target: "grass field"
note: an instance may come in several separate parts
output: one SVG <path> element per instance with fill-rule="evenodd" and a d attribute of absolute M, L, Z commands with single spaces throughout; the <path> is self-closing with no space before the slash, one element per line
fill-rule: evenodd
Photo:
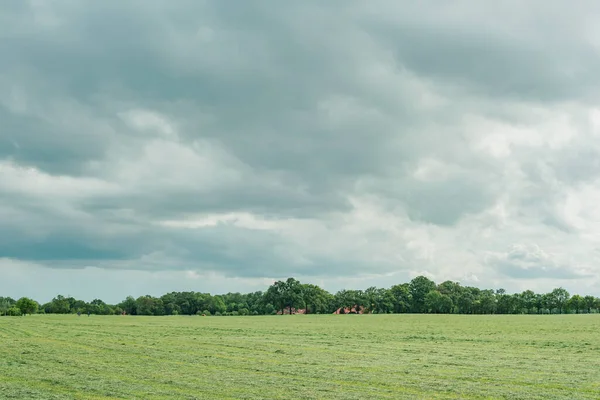
<path fill-rule="evenodd" d="M 0 317 L 0 398 L 5 399 L 216 399 L 221 398 L 244 399 L 321 399 L 426 398 L 595 399 L 600 399 L 600 315 L 532 316 L 375 315 L 235 317 L 83 317 L 69 316 Z"/>

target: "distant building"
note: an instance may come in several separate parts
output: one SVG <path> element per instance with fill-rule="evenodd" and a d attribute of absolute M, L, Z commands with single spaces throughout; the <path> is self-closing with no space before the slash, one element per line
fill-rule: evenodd
<path fill-rule="evenodd" d="M 364 314 L 366 309 L 362 306 L 358 307 L 360 306 L 354 305 L 356 306 L 350 307 L 339 308 L 332 314 Z"/>
<path fill-rule="evenodd" d="M 305 309 L 297 309 L 292 307 L 291 310 L 292 311 L 291 313 L 292 315 L 299 314 L 307 314 L 307 310 Z M 285 308 L 283 311 L 283 315 L 290 315 L 290 310 L 289 308 Z M 282 315 L 282 311 L 280 309 L 278 312 L 277 310 L 277 315 Z"/>

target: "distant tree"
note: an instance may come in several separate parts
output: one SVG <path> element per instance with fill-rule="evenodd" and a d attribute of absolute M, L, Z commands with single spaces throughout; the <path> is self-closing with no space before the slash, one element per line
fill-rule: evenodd
<path fill-rule="evenodd" d="M 286 306 L 286 302 L 285 295 L 286 287 L 285 282 L 280 280 L 273 283 L 267 290 L 264 296 L 265 302 L 272 304 L 278 311 L 279 309 L 283 315 L 283 311 Z"/>
<path fill-rule="evenodd" d="M 38 311 L 38 306 L 39 306 L 37 302 L 31 299 L 25 297 L 21 297 L 16 303 L 15 306 L 20 310 L 23 315 L 32 314 L 33 314 Z"/>
<path fill-rule="evenodd" d="M 22 311 L 15 305 L 12 305 L 6 312 L 6 316 L 20 316 L 22 315 Z"/>
<path fill-rule="evenodd" d="M 393 299 L 393 311 L 396 313 L 407 313 L 411 311 L 412 305 L 412 297 L 409 283 L 405 283 L 392 286 L 389 291 Z"/>
<path fill-rule="evenodd" d="M 274 305 L 283 313 L 284 308 L 288 308 L 291 315 L 292 309 L 303 303 L 302 294 L 302 290 L 303 288 L 300 282 L 294 278 L 290 277 L 285 281 L 277 281 L 272 285 L 269 288 L 265 294 L 265 300 Z"/>
<path fill-rule="evenodd" d="M 15 300 L 9 297 L 0 297 L 0 316 L 5 315 L 6 315 L 8 310 L 15 304 Z"/>
<path fill-rule="evenodd" d="M 525 313 L 530 313 L 536 308 L 535 304 L 536 296 L 534 292 L 530 290 L 525 291 L 521 293 L 522 308 L 524 309 Z"/>
<path fill-rule="evenodd" d="M 567 307 L 571 310 L 574 310 L 576 314 L 578 314 L 586 308 L 586 302 L 583 297 L 577 294 L 571 297 L 566 303 Z"/>
<path fill-rule="evenodd" d="M 595 308 L 596 300 L 597 299 L 593 296 L 587 295 L 589 296 L 585 296 L 584 299 L 585 307 L 587 311 L 587 313 L 591 313 L 593 311 L 591 310 Z"/>
<path fill-rule="evenodd" d="M 368 295 L 370 300 L 371 306 L 370 311 L 380 313 L 389 313 L 393 312 L 394 308 L 395 299 L 391 291 L 391 290 L 383 288 L 373 288 L 367 291 L 370 293 Z"/>
<path fill-rule="evenodd" d="M 453 309 L 453 303 L 451 297 L 445 294 L 440 293 L 438 290 L 432 290 L 426 295 L 425 300 L 425 307 L 428 312 L 433 313 L 451 313 Z"/>
<path fill-rule="evenodd" d="M 61 314 L 68 314 L 71 310 L 70 303 L 68 299 L 61 295 L 56 296 L 50 303 L 49 309 L 44 310 L 48 313 Z"/>
<path fill-rule="evenodd" d="M 453 306 L 452 307 L 452 313 L 459 312 L 459 308 L 458 303 L 466 289 L 461 286 L 458 282 L 446 281 L 438 285 L 437 289 L 441 294 L 449 297 L 452 301 Z"/>
<path fill-rule="evenodd" d="M 135 307 L 137 315 L 153 315 L 157 316 L 164 315 L 165 313 L 163 302 L 160 298 L 156 298 L 149 295 L 141 296 L 135 300 Z"/>
<path fill-rule="evenodd" d="M 117 305 L 110 305 L 97 298 L 88 303 L 72 297 L 57 296 L 42 306 L 30 299 L 20 299 L 18 303 L 9 297 L 0 297 L 0 315 L 30 314 L 35 312 L 46 313 L 64 313 L 87 312 L 102 315 L 120 314 L 124 312 L 133 315 L 194 315 L 198 314 L 225 315 L 270 315 L 285 310 L 304 307 L 308 313 L 330 313 L 341 307 L 348 308 L 364 306 L 365 312 L 380 313 L 432 312 L 439 313 L 490 314 L 496 313 L 507 314 L 533 313 L 600 312 L 600 299 L 593 296 L 570 295 L 565 288 L 557 288 L 548 293 L 542 294 L 527 290 L 520 293 L 508 294 L 505 289 L 491 290 L 461 285 L 457 282 L 447 281 L 438 284 L 420 275 L 408 283 L 397 284 L 388 289 L 371 286 L 365 290 L 340 290 L 334 295 L 314 284 L 303 284 L 294 278 L 277 281 L 264 292 L 241 293 L 237 292 L 218 295 L 195 292 L 171 292 L 157 298 L 149 295 L 134 298 L 130 296 Z"/>
<path fill-rule="evenodd" d="M 472 314 L 474 311 L 474 307 L 475 297 L 472 292 L 472 291 L 467 288 L 461 292 L 456 305 L 458 309 L 458 313 L 465 314 Z"/>
<path fill-rule="evenodd" d="M 128 315 L 137 315 L 137 303 L 135 299 L 131 296 L 128 296 L 124 301 L 119 304 L 119 307 Z"/>
<path fill-rule="evenodd" d="M 480 296 L 477 303 L 479 311 L 478 312 L 482 314 L 494 314 L 496 311 L 496 298 L 494 292 L 490 289 L 480 291 Z"/>
<path fill-rule="evenodd" d="M 439 291 L 435 290 L 431 290 L 425 297 L 425 306 L 424 311 L 431 313 L 439 313 L 439 304 L 441 301 L 442 295 Z"/>
<path fill-rule="evenodd" d="M 426 311 L 425 299 L 428 293 L 436 289 L 436 284 L 431 280 L 424 276 L 418 276 L 412 280 L 409 285 L 412 301 L 412 311 L 416 313 L 420 313 Z"/>
<path fill-rule="evenodd" d="M 285 298 L 285 302 L 287 305 L 291 314 L 293 308 L 299 304 L 302 300 L 302 286 L 299 281 L 291 277 L 286 280 L 285 285 L 285 292 L 284 290 Z"/>
<path fill-rule="evenodd" d="M 221 296 L 213 296 L 210 300 L 210 301 L 207 307 L 212 314 L 216 315 L 217 313 L 222 314 L 227 311 L 226 310 L 226 306 Z"/>
<path fill-rule="evenodd" d="M 332 297 L 328 292 L 316 285 L 310 284 L 302 284 L 301 292 L 303 304 L 307 311 L 307 313 L 322 313 L 328 311 L 329 305 L 331 301 Z"/>
<path fill-rule="evenodd" d="M 564 310 L 570 297 L 569 293 L 565 288 L 560 287 L 555 289 L 551 292 L 549 297 L 552 307 L 558 310 L 559 314 L 563 313 Z"/>

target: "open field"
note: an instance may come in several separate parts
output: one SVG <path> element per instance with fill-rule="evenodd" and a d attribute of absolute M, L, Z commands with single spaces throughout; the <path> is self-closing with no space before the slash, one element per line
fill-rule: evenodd
<path fill-rule="evenodd" d="M 344 399 L 399 398 L 425 398 L 600 399 L 600 315 L 524 316 L 388 315 L 229 317 L 83 317 L 69 316 L 0 317 L 0 399 L 154 399 L 271 398 L 291 399 L 334 398 Z"/>

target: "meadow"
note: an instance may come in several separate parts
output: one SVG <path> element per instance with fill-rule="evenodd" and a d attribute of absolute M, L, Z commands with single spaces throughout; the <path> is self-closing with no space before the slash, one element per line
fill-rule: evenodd
<path fill-rule="evenodd" d="M 413 315 L 314 315 L 247 317 L 161 317 L 42 315 L 0 318 L 0 399 L 379 399 L 600 399 L 600 314 L 582 315 L 509 316 Z"/>

